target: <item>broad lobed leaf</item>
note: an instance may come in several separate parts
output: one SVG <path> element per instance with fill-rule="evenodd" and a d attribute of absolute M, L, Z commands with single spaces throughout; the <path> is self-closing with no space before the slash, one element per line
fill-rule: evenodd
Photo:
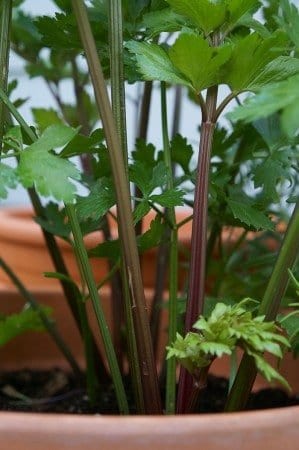
<path fill-rule="evenodd" d="M 155 44 L 144 43 L 144 42 L 131 41 L 126 44 L 127 49 L 135 55 L 138 67 L 145 80 L 156 80 L 163 81 L 174 84 L 182 84 L 188 86 L 191 84 L 185 79 L 183 75 L 179 73 L 172 63 L 169 57 L 163 48 Z"/>
<path fill-rule="evenodd" d="M 169 49 L 169 56 L 173 64 L 185 77 L 191 81 L 192 85 L 196 92 L 200 92 L 201 90 L 220 82 L 219 72 L 221 67 L 228 61 L 231 55 L 231 47 L 227 45 L 222 47 L 216 48 L 211 47 L 205 39 L 199 35 L 187 33 L 182 33 L 178 38 L 173 46 Z"/>

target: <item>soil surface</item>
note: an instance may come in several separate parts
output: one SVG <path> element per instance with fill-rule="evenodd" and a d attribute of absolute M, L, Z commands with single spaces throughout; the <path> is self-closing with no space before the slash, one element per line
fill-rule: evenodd
<path fill-rule="evenodd" d="M 24 370 L 16 372 L 0 373 L 0 410 L 5 411 L 41 412 L 48 413 L 101 414 L 117 414 L 118 412 L 113 388 L 109 385 L 103 387 L 99 393 L 97 401 L 91 406 L 86 390 L 79 385 L 70 374 L 55 369 L 51 371 L 36 371 Z M 228 389 L 227 379 L 209 376 L 206 390 L 202 391 L 199 413 L 222 412 L 224 407 Z M 291 397 L 281 389 L 268 388 L 251 395 L 247 409 L 263 409 L 299 405 L 299 395 Z M 128 382 L 126 388 L 131 392 Z M 132 413 L 136 412 L 132 407 Z"/>

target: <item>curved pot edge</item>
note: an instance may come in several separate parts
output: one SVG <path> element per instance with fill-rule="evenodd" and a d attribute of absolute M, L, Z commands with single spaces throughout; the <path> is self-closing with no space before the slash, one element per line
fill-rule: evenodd
<path fill-rule="evenodd" d="M 57 449 L 61 450 L 82 448 L 83 444 L 87 450 L 102 450 L 128 450 L 141 449 L 149 450 L 154 448 L 166 450 L 190 450 L 200 447 L 210 450 L 230 450 L 234 448 L 245 450 L 268 448 L 272 450 L 294 449 L 295 442 L 299 442 L 299 407 L 289 407 L 285 408 L 260 411 L 212 415 L 208 414 L 200 416 L 159 416 L 149 417 L 145 416 L 133 417 L 100 416 L 102 417 L 62 415 L 49 415 L 22 413 L 0 413 L 0 429 L 1 435 L 0 450 L 23 450 L 27 449 L 34 450 L 40 449 L 42 444 L 43 450 Z"/>

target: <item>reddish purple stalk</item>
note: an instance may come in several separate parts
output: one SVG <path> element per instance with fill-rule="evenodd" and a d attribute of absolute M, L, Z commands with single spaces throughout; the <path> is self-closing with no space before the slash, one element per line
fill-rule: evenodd
<path fill-rule="evenodd" d="M 193 220 L 191 244 L 191 252 L 189 285 L 186 311 L 185 332 L 191 331 L 193 325 L 203 310 L 205 290 L 206 254 L 207 232 L 208 200 L 208 191 L 210 159 L 215 123 L 218 87 L 214 86 L 207 90 L 206 104 L 202 108 L 202 121 L 200 141 L 196 184 L 195 191 Z M 177 411 L 179 413 L 186 413 L 193 387 L 193 378 L 183 367 L 180 372 Z"/>

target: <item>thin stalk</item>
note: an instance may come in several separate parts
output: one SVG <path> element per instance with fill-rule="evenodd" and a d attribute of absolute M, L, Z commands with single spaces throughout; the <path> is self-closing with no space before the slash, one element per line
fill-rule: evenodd
<path fill-rule="evenodd" d="M 181 113 L 182 103 L 182 86 L 178 85 L 175 89 L 175 99 L 173 109 L 172 128 L 172 130 L 171 134 L 172 138 L 179 132 L 180 126 Z"/>
<path fill-rule="evenodd" d="M 140 116 L 139 128 L 138 137 L 146 141 L 147 137 L 149 122 L 151 101 L 152 97 L 153 83 L 152 81 L 146 81 L 144 84 L 143 96 L 142 97 Z M 142 232 L 142 228 L 143 222 L 141 219 L 135 226 L 135 232 L 138 237 Z M 142 193 L 136 184 L 133 188 L 134 190 L 134 198 L 142 198 Z M 136 208 L 137 203 L 135 199 L 134 205 Z M 141 265 L 142 263 L 142 256 L 141 258 Z"/>
<path fill-rule="evenodd" d="M 223 111 L 230 102 L 231 101 L 239 94 L 236 92 L 231 92 L 228 96 L 224 98 L 224 99 L 217 108 L 215 115 L 215 116 L 216 122 Z"/>
<path fill-rule="evenodd" d="M 218 86 L 212 86 L 207 90 L 207 94 L 204 121 L 202 120 L 199 150 L 199 154 L 195 192 L 192 233 L 191 242 L 191 253 L 189 283 L 186 314 L 185 329 L 186 332 L 190 331 L 193 325 L 203 310 L 205 290 L 206 254 L 207 232 L 208 191 L 210 159 L 215 123 L 215 115 L 217 100 Z M 178 412 L 183 413 L 186 409 L 189 396 L 191 394 L 193 381 L 191 375 L 182 367 L 179 381 L 178 402 Z"/>
<path fill-rule="evenodd" d="M 153 82 L 151 81 L 146 81 L 144 84 L 144 88 L 141 106 L 139 129 L 138 137 L 142 139 L 146 140 L 147 136 L 148 129 L 149 123 L 149 116 L 151 103 L 153 86 Z"/>
<path fill-rule="evenodd" d="M 82 302 L 82 297 L 78 295 L 78 299 L 77 303 L 78 307 L 78 311 L 80 318 L 80 327 L 82 331 L 83 342 L 84 348 L 84 352 L 86 364 L 86 386 L 89 400 L 91 405 L 95 404 L 99 388 L 99 372 L 98 368 L 100 360 L 95 358 L 94 345 L 93 335 L 89 326 L 85 303 Z"/>
<path fill-rule="evenodd" d="M 176 340 L 177 324 L 177 318 L 178 274 L 178 238 L 177 229 L 175 225 L 176 221 L 175 212 L 175 208 L 173 207 L 167 209 L 166 213 L 173 225 L 170 234 L 169 274 L 169 315 L 168 338 L 168 345 L 170 345 Z M 168 132 L 167 113 L 167 109 L 166 86 L 165 82 L 161 82 L 161 107 L 162 125 L 164 161 L 168 171 L 168 188 L 172 190 L 173 186 L 172 163 L 170 149 Z M 176 362 L 174 357 L 167 360 L 166 373 L 166 414 L 174 414 L 176 405 Z"/>
<path fill-rule="evenodd" d="M 230 365 L 229 382 L 229 386 L 228 388 L 229 392 L 231 391 L 233 384 L 235 380 L 238 368 L 237 354 L 237 350 L 234 348 L 232 351 L 232 353 L 230 359 Z"/>
<path fill-rule="evenodd" d="M 131 306 L 133 314 L 138 350 L 139 361 L 142 377 L 143 392 L 146 411 L 149 414 L 162 412 L 161 401 L 159 390 L 157 371 L 155 364 L 146 304 L 145 299 L 135 233 L 131 208 L 131 198 L 126 173 L 126 168 L 122 155 L 121 147 L 114 121 L 106 86 L 101 65 L 88 19 L 86 8 L 82 0 L 72 0 L 72 3 L 86 55 L 97 103 L 103 124 L 108 148 L 116 192 L 119 233 L 130 292 L 132 302 Z"/>
<path fill-rule="evenodd" d="M 126 333 L 128 349 L 128 354 L 129 366 L 134 396 L 136 403 L 136 409 L 139 414 L 145 414 L 146 411 L 144 402 L 142 384 L 141 372 L 140 370 L 138 356 L 138 350 L 134 328 L 134 324 L 132 310 L 130 307 L 125 307 L 125 313 Z M 130 299 L 130 294 L 128 284 L 124 273 L 125 269 L 122 264 L 123 280 L 123 294 L 125 298 L 125 302 Z"/>
<path fill-rule="evenodd" d="M 120 413 L 124 414 L 128 414 L 129 410 L 121 375 L 108 326 L 106 322 L 99 295 L 95 281 L 93 277 L 92 271 L 86 250 L 84 245 L 83 238 L 79 223 L 76 216 L 74 205 L 69 204 L 65 206 L 69 220 L 75 244 L 75 252 L 78 263 L 80 265 L 85 282 L 88 288 L 93 307 L 103 341 L 107 359 L 114 385 Z"/>
<path fill-rule="evenodd" d="M 289 281 L 289 275 L 288 270 L 292 268 L 298 256 L 299 250 L 299 202 L 297 202 L 290 221 L 277 259 L 263 298 L 258 311 L 258 315 L 265 315 L 265 320 L 275 320 L 282 300 Z M 253 358 L 247 355 L 244 355 L 241 362 L 236 378 L 226 404 L 225 411 L 232 411 L 244 409 L 250 393 L 257 373 Z"/>
<path fill-rule="evenodd" d="M 200 396 L 203 390 L 206 388 L 207 384 L 207 378 L 210 367 L 210 365 L 201 369 L 197 375 L 197 377 L 193 379 L 191 394 L 190 394 L 188 403 L 186 407 L 186 413 L 188 414 L 192 414 L 196 412 L 197 412 L 198 405 L 200 400 Z"/>
<path fill-rule="evenodd" d="M 156 269 L 155 278 L 154 293 L 152 301 L 152 305 L 151 318 L 150 324 L 152 340 L 154 344 L 154 348 L 156 361 L 158 357 L 159 347 L 159 337 L 161 318 L 162 304 L 163 298 L 163 294 L 165 287 L 165 283 L 168 270 L 169 256 L 169 245 L 168 243 L 170 239 L 170 229 L 168 226 L 163 233 L 162 241 L 158 248 Z"/>
<path fill-rule="evenodd" d="M 42 232 L 56 271 L 69 277 L 69 275 L 59 248 L 53 235 L 42 228 Z M 81 320 L 78 308 L 78 302 L 81 301 L 81 296 L 79 296 L 76 288 L 71 284 L 64 280 L 60 280 L 61 285 L 77 326 L 81 335 L 82 335 Z M 0 98 L 6 106 L 32 142 L 36 141 L 37 137 L 33 131 L 19 113 L 15 107 L 10 101 L 4 91 L 0 89 Z M 44 209 L 35 190 L 31 188 L 28 191 L 35 213 L 39 217 L 44 217 Z M 102 379 L 106 379 L 107 376 L 104 365 L 98 363 L 101 359 L 95 342 L 93 338 L 93 353 L 97 356 L 95 360 L 98 374 Z"/>
<path fill-rule="evenodd" d="M 1 11 L 0 32 L 0 88 L 5 92 L 7 92 L 8 75 L 9 67 L 9 60 L 10 38 L 11 19 L 12 11 L 12 0 L 1 0 L 0 2 L 2 13 Z M 6 109 L 3 103 L 0 103 L 0 155 L 2 148 L 2 141 L 4 133 L 5 119 L 5 111 Z"/>
<path fill-rule="evenodd" d="M 122 24 L 123 20 L 122 15 L 122 4 L 120 0 L 111 0 L 109 3 L 109 28 L 110 68 L 112 109 L 115 123 L 118 131 L 123 153 L 123 157 L 127 170 L 128 158 L 126 122 L 126 109 L 125 92 L 124 77 L 123 54 L 123 28 Z"/>
<path fill-rule="evenodd" d="M 120 268 L 120 263 L 119 261 L 117 269 L 111 278 L 111 290 L 112 312 L 113 323 L 112 332 L 113 341 L 118 360 L 120 367 L 122 367 L 123 357 L 122 341 L 120 332 L 124 317 L 124 312 L 122 294 L 122 280 L 119 268 Z M 108 214 L 107 213 L 103 219 L 102 231 L 105 241 L 109 241 L 112 237 L 109 223 L 108 218 Z M 108 263 L 110 271 L 113 267 L 113 262 L 109 257 Z"/>
<path fill-rule="evenodd" d="M 1 257 L 0 260 L 0 266 L 5 272 L 9 277 L 20 293 L 25 300 L 29 303 L 33 310 L 37 312 L 41 321 L 48 332 L 61 352 L 67 360 L 75 375 L 80 379 L 82 378 L 82 373 L 70 349 L 63 339 L 58 330 L 53 320 L 49 319 L 40 306 L 38 302 L 30 292 L 26 288 L 10 267 L 6 263 Z"/>
<path fill-rule="evenodd" d="M 90 126 L 88 120 L 88 112 L 86 109 L 84 102 L 84 88 L 79 78 L 79 72 L 77 64 L 75 57 L 71 62 L 72 67 L 73 79 L 74 91 L 76 102 L 76 107 L 77 111 L 78 121 L 81 125 L 81 133 L 86 136 L 88 136 L 90 132 Z M 80 159 L 81 163 L 84 173 L 90 174 L 92 173 L 91 154 L 81 154 Z"/>
<path fill-rule="evenodd" d="M 128 154 L 127 143 L 126 120 L 126 106 L 124 76 L 123 61 L 123 50 L 122 5 L 121 0 L 109 1 L 109 20 L 110 64 L 111 90 L 112 110 L 116 127 L 123 152 L 124 164 L 128 173 Z M 126 269 L 122 263 L 121 268 L 123 291 L 119 299 L 116 299 L 113 306 L 114 318 L 119 320 L 114 325 L 115 330 L 117 330 L 120 336 L 122 314 L 120 314 L 125 309 L 128 349 L 128 354 L 131 372 L 131 378 L 137 406 L 139 413 L 145 412 L 142 388 L 142 382 L 139 364 L 138 363 L 138 354 L 131 304 L 130 292 L 126 276 Z M 120 300 L 124 300 L 124 304 L 120 304 Z M 129 183 L 128 178 L 127 172 L 127 183 Z"/>

